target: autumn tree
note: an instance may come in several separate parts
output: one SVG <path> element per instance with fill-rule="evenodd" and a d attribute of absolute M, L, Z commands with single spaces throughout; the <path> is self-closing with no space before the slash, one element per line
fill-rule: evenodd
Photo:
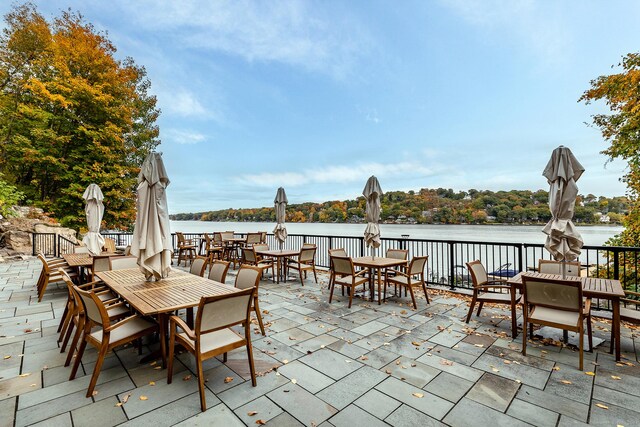
<path fill-rule="evenodd" d="M 158 137 L 156 98 L 149 94 L 150 83 L 144 68 L 136 65 L 132 58 L 117 59 L 115 47 L 104 33 L 98 32 L 78 14 L 67 11 L 49 22 L 37 11 L 34 4 L 16 5 L 5 17 L 6 25 L 0 37 L 0 166 L 6 178 L 25 194 L 29 202 L 50 212 L 64 224 L 79 229 L 85 225 L 83 191 L 91 182 L 100 185 L 105 196 L 104 225 L 108 228 L 129 228 L 135 217 L 135 189 L 137 173 L 144 157 L 159 143 Z"/>
<path fill-rule="evenodd" d="M 610 146 L 601 153 L 608 155 L 610 159 L 624 159 L 628 165 L 628 172 L 622 179 L 627 185 L 631 207 L 624 221 L 625 228 L 618 241 L 612 243 L 621 244 L 627 246 L 640 246 L 640 53 L 630 53 L 624 57 L 618 66 L 623 68 L 619 73 L 601 76 L 591 82 L 591 88 L 584 93 L 579 100 L 588 104 L 597 100 L 604 100 L 610 110 L 610 114 L 596 114 L 592 116 L 593 122 L 601 131 L 602 135 Z"/>

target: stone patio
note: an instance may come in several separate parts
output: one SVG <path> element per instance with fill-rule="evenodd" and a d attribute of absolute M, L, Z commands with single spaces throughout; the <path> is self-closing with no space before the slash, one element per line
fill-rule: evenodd
<path fill-rule="evenodd" d="M 609 353 L 609 323 L 601 318 L 594 319 L 594 334 L 606 341 L 591 354 L 585 352 L 585 372 L 578 371 L 578 351 L 535 340 L 528 345 L 528 356 L 521 356 L 521 340 L 511 340 L 509 313 L 504 307 L 488 307 L 468 325 L 463 322 L 468 306 L 465 297 L 439 290 L 430 291 L 431 304 L 427 305 L 421 296 L 417 312 L 409 308 L 409 298 L 392 298 L 381 307 L 357 297 L 351 310 L 338 290 L 333 303 L 328 305 L 327 274 L 321 274 L 317 285 L 309 278 L 303 288 L 298 280 L 278 285 L 266 280 L 261 283 L 260 302 L 268 326 L 266 338 L 254 332 L 255 361 L 259 375 L 256 388 L 251 386 L 245 350 L 230 352 L 227 364 L 215 359 L 205 362 L 208 411 L 201 413 L 194 364 L 189 354 L 179 354 L 172 385 L 167 385 L 166 373 L 157 362 L 140 364 L 137 350 L 125 346 L 107 356 L 94 397 L 84 398 L 97 353 L 88 347 L 77 379 L 68 382 L 70 368 L 63 367 L 65 355 L 59 352 L 56 329 L 66 300 L 66 289 L 51 284 L 42 302 L 38 304 L 34 286 L 41 268 L 37 259 L 0 265 L 0 426 L 54 425 L 59 426 L 165 425 L 276 426 L 382 426 L 450 425 L 454 426 L 505 425 L 577 426 L 582 425 L 640 425 L 640 376 L 636 331 L 623 326 L 622 348 L 624 360 L 617 364 Z M 158 345 L 145 346 L 143 356 Z M 227 283 L 233 283 L 235 272 L 231 271 Z"/>

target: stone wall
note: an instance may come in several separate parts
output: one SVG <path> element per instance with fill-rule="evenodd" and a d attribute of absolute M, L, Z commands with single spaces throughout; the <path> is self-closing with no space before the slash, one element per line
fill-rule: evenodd
<path fill-rule="evenodd" d="M 17 216 L 10 218 L 4 218 L 0 220 L 0 246 L 13 255 L 18 254 L 32 255 L 32 233 L 53 233 L 61 235 L 75 243 L 78 243 L 75 230 L 63 227 L 44 214 L 41 209 L 25 207 L 14 207 Z"/>

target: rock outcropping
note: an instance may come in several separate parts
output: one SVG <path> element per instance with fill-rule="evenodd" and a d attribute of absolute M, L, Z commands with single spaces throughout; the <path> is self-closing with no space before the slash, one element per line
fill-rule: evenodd
<path fill-rule="evenodd" d="M 4 256 L 28 255 L 32 255 L 32 233 L 52 233 L 63 236 L 75 243 L 78 243 L 75 230 L 63 227 L 54 220 L 45 215 L 42 209 L 26 207 L 14 207 L 17 217 L 5 218 L 0 219 L 0 249 Z"/>

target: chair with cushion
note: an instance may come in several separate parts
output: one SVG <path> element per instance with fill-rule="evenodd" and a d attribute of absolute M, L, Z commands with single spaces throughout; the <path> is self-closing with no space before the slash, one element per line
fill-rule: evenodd
<path fill-rule="evenodd" d="M 129 256 L 131 253 L 131 245 L 127 245 L 124 250 L 123 255 L 125 256 Z"/>
<path fill-rule="evenodd" d="M 484 303 L 507 304 L 511 307 L 511 286 L 505 284 L 507 280 L 489 280 L 486 271 L 480 260 L 476 260 L 465 264 L 471 275 L 473 283 L 473 294 L 466 321 L 467 324 L 471 318 L 475 304 L 479 303 L 478 309 L 476 315 L 479 316 Z M 516 298 L 517 303 L 519 298 Z"/>
<path fill-rule="evenodd" d="M 76 254 L 83 253 L 89 254 L 89 250 L 88 247 L 84 246 L 74 246 L 74 250 L 73 253 L 78 253 Z"/>
<path fill-rule="evenodd" d="M 351 308 L 353 296 L 357 285 L 366 285 L 368 278 L 364 276 L 366 271 L 367 270 L 362 270 L 356 274 L 352 259 L 350 257 L 332 256 L 333 276 L 333 280 L 331 284 L 331 289 L 329 303 L 331 303 L 336 284 L 341 285 L 343 293 L 344 295 L 344 288 L 347 287 L 349 292 L 349 303 L 348 307 Z"/>
<path fill-rule="evenodd" d="M 384 298 L 386 301 L 386 294 L 388 285 L 400 286 L 401 290 L 403 288 L 408 289 L 413 303 L 414 309 L 417 309 L 417 306 L 413 289 L 415 287 L 421 288 L 423 291 L 428 304 L 429 300 L 425 284 L 424 271 L 428 256 L 416 256 L 411 261 L 406 273 L 402 271 L 396 270 L 392 276 L 389 271 L 385 271 L 385 277 Z"/>
<path fill-rule="evenodd" d="M 137 257 L 133 256 L 111 256 L 109 258 L 110 266 L 110 270 L 118 270 L 134 268 L 138 268 Z"/>
<path fill-rule="evenodd" d="M 564 265 L 565 275 L 579 277 L 580 275 L 580 262 L 562 262 L 553 260 L 549 260 L 539 259 L 538 264 L 538 272 L 541 273 L 562 275 L 563 263 Z"/>
<path fill-rule="evenodd" d="M 275 282 L 275 275 L 274 264 L 273 260 L 269 259 L 263 259 L 259 257 L 256 253 L 256 247 L 251 247 L 247 248 L 243 248 L 243 252 L 244 264 L 254 266 L 260 269 L 263 274 L 265 270 L 271 269 L 272 273 L 272 277 Z"/>
<path fill-rule="evenodd" d="M 304 280 L 309 270 L 313 271 L 315 281 L 317 284 L 317 277 L 315 265 L 315 261 L 316 245 L 305 244 L 308 245 L 302 247 L 299 254 L 296 259 L 292 258 L 287 258 L 287 263 L 285 267 L 287 269 L 293 269 L 298 271 L 302 285 L 304 286 Z M 304 271 L 304 277 L 302 276 Z"/>
<path fill-rule="evenodd" d="M 177 264 L 179 266 L 181 261 L 185 261 L 185 267 L 187 264 L 187 259 L 191 264 L 196 255 L 196 245 L 192 239 L 186 239 L 183 233 L 179 232 L 176 232 L 178 257 Z"/>
<path fill-rule="evenodd" d="M 37 256 L 42 264 L 42 269 L 37 283 L 38 299 L 39 303 L 42 299 L 49 283 L 63 282 L 62 276 L 57 269 L 61 268 L 66 271 L 72 279 L 76 280 L 78 279 L 78 275 L 67 263 L 64 259 L 57 259 L 47 260 L 40 252 Z"/>
<path fill-rule="evenodd" d="M 82 341 L 78 349 L 77 355 L 69 379 L 74 380 L 88 342 L 99 351 L 87 392 L 86 397 L 92 397 L 106 353 L 114 348 L 158 331 L 158 325 L 137 315 L 133 315 L 112 324 L 105 304 L 98 298 L 94 292 L 84 290 L 74 285 L 74 289 L 81 299 L 85 315 L 85 321 Z"/>
<path fill-rule="evenodd" d="M 261 243 L 262 237 L 262 233 L 258 232 L 254 232 L 256 233 L 247 233 L 246 237 L 245 246 L 254 246 L 252 245 L 257 244 Z"/>
<path fill-rule="evenodd" d="M 237 348 L 246 347 L 250 369 L 252 385 L 256 386 L 256 374 L 254 364 L 251 340 L 251 326 L 250 322 L 251 302 L 256 292 L 256 288 L 248 288 L 239 292 L 219 296 L 203 297 L 199 304 L 194 329 L 190 328 L 179 316 L 171 316 L 169 325 L 170 335 L 167 376 L 167 384 L 172 383 L 175 347 L 177 343 L 194 355 L 196 361 L 201 410 L 206 411 L 204 370 L 202 365 L 204 361 L 223 353 L 223 361 L 227 362 L 227 353 Z M 244 336 L 240 335 L 230 327 L 241 325 L 244 330 Z"/>
<path fill-rule="evenodd" d="M 526 275 L 522 275 L 524 305 L 523 303 L 524 327 L 528 324 L 543 325 L 579 333 L 579 369 L 583 370 L 584 323 L 590 310 L 590 301 L 583 302 L 581 281 L 575 280 L 545 279 L 530 277 Z M 591 326 L 589 321 L 587 327 L 590 348 L 592 345 Z M 522 353 L 526 355 L 527 338 L 523 336 Z"/>
<path fill-rule="evenodd" d="M 328 289 L 331 289 L 332 281 L 333 283 L 334 274 L 332 261 L 332 257 L 335 256 L 345 257 L 348 255 L 347 254 L 344 248 L 337 248 L 333 249 L 329 249 L 328 251 L 330 263 L 330 277 L 328 287 Z"/>
<path fill-rule="evenodd" d="M 106 252 L 111 253 L 115 253 L 116 251 L 116 245 L 114 240 L 110 238 L 106 238 L 104 239 L 103 250 Z"/>
<path fill-rule="evenodd" d="M 220 233 L 214 233 L 214 239 L 210 238 L 208 234 L 204 232 L 205 246 L 205 255 L 209 258 L 209 262 L 211 262 L 215 259 L 221 259 L 222 256 L 223 249 L 220 238 L 216 243 L 216 235 L 220 236 Z"/>
<path fill-rule="evenodd" d="M 386 258 L 397 259 L 406 261 L 408 258 L 408 250 L 400 249 L 390 248 L 386 250 L 385 256 Z M 385 276 L 394 276 L 397 271 L 406 271 L 406 264 L 404 265 L 398 266 L 390 268 L 386 268 L 384 271 Z M 396 293 L 396 287 L 394 287 L 394 296 Z M 406 298 L 407 288 L 405 288 L 405 296 Z"/>
<path fill-rule="evenodd" d="M 225 283 L 226 277 L 229 267 L 230 263 L 226 261 L 220 260 L 215 260 L 211 265 L 211 267 L 208 276 L 209 279 L 222 283 Z"/>
<path fill-rule="evenodd" d="M 259 267 L 243 265 L 236 276 L 235 287 L 242 290 L 253 288 L 255 289 L 252 299 L 253 299 L 252 309 L 256 314 L 260 329 L 263 336 L 266 336 L 258 300 L 259 296 L 259 287 L 262 271 Z"/>
<path fill-rule="evenodd" d="M 196 275 L 203 277 L 209 262 L 209 258 L 202 256 L 197 256 L 193 261 L 190 268 L 190 273 Z"/>

